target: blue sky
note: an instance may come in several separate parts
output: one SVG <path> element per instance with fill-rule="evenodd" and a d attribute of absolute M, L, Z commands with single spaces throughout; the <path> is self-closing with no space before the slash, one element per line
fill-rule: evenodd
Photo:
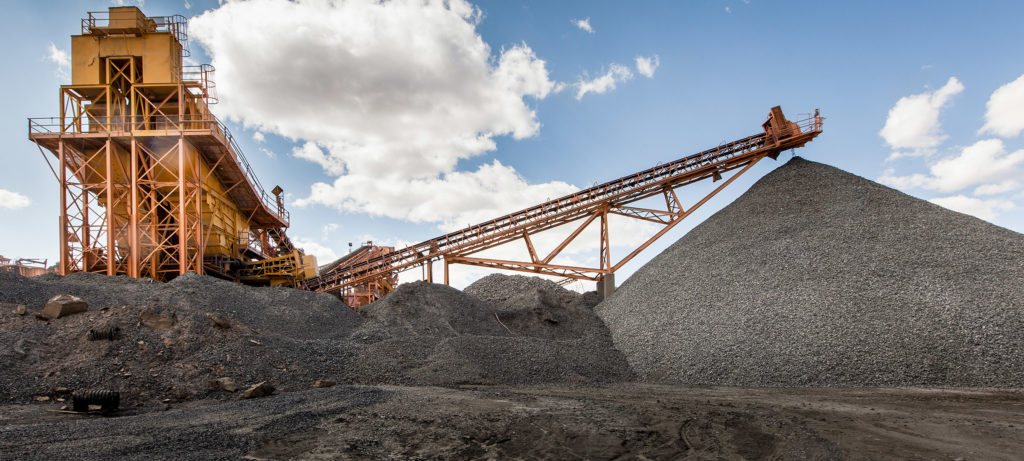
<path fill-rule="evenodd" d="M 780 104 L 790 117 L 819 108 L 826 117 L 825 133 L 798 154 L 973 214 L 1018 232 L 1024 231 L 1024 137 L 1016 127 L 1024 123 L 1023 83 L 1011 85 L 1024 75 L 1024 2 L 773 2 L 757 0 L 673 2 L 478 1 L 460 18 L 441 7 L 383 10 L 377 5 L 304 2 L 302 9 L 281 0 L 241 2 L 147 0 L 140 6 L 149 15 L 205 16 L 189 25 L 194 60 L 215 63 L 222 102 L 213 110 L 228 122 L 265 187 L 279 184 L 288 192 L 293 237 L 324 255 L 345 253 L 348 244 L 369 239 L 391 245 L 424 240 L 450 229 L 636 171 L 757 132 L 770 107 Z M 8 169 L 0 179 L 0 254 L 10 257 L 57 257 L 58 186 L 43 157 L 27 138 L 27 117 L 56 116 L 61 73 L 59 51 L 67 52 L 86 12 L 106 10 L 111 1 L 23 2 L 9 4 L 2 29 L 8 70 L 0 78 L 9 92 L 0 128 L 10 143 L 4 155 Z M 779 164 L 765 160 L 624 269 L 619 281 Z M 638 56 L 657 64 L 649 78 L 637 65 Z M 571 257 L 583 264 L 596 258 L 583 247 Z M 455 277 L 458 286 L 481 274 L 465 270 Z M 706 186 L 681 190 L 696 198 Z M 620 233 L 645 231 L 624 224 Z M 352 108 L 373 102 L 367 113 Z M 601 88 L 599 77 L 615 84 Z"/>

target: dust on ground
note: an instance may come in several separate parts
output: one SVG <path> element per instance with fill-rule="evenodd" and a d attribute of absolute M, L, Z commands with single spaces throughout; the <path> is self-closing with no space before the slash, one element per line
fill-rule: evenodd
<path fill-rule="evenodd" d="M 13 459 L 49 459 L 56 458 L 105 459 L 539 459 L 1017 459 L 1024 450 L 1024 394 L 1015 391 L 946 389 L 777 389 L 712 387 L 702 388 L 641 384 L 617 384 L 598 387 L 512 386 L 457 387 L 341 386 L 287 393 L 267 398 L 236 402 L 190 402 L 166 411 L 113 418 L 73 416 L 45 412 L 55 404 L 7 405 L 0 416 L 0 453 Z"/>

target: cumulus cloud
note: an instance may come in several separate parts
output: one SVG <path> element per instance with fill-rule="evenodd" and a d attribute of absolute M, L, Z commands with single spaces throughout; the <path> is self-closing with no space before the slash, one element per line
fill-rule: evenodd
<path fill-rule="evenodd" d="M 297 247 L 302 249 L 307 254 L 315 256 L 319 266 L 335 260 L 338 259 L 337 254 L 330 248 L 320 244 L 310 239 L 304 238 L 293 239 L 293 242 Z"/>
<path fill-rule="evenodd" d="M 632 79 L 634 76 L 631 70 L 624 66 L 617 64 L 612 64 L 606 73 L 600 76 L 590 80 L 585 80 L 581 78 L 576 84 L 577 91 L 576 96 L 576 100 L 581 100 L 583 96 L 589 93 L 602 94 L 610 90 L 615 89 L 618 83 L 624 82 Z"/>
<path fill-rule="evenodd" d="M 253 133 L 253 140 L 258 143 L 262 143 L 265 142 L 265 136 L 262 132 L 258 131 L 257 131 Z"/>
<path fill-rule="evenodd" d="M 588 17 L 584 19 L 576 19 L 570 20 L 574 25 L 580 29 L 592 34 L 595 33 L 590 23 L 590 18 Z"/>
<path fill-rule="evenodd" d="M 974 191 L 974 195 L 996 195 L 1014 191 L 1020 188 L 1022 186 L 1019 182 L 1012 180 L 1008 180 L 998 183 L 988 184 L 977 187 Z"/>
<path fill-rule="evenodd" d="M 921 188 L 946 192 L 954 192 L 974 185 L 997 182 L 1022 177 L 1021 166 L 1024 162 L 1024 149 L 1008 154 L 1003 143 L 1000 139 L 980 140 L 971 146 L 963 148 L 959 154 L 941 159 L 930 166 L 928 175 L 918 173 L 906 176 L 895 175 L 893 170 L 888 170 L 879 178 L 879 182 L 898 188 Z"/>
<path fill-rule="evenodd" d="M 1024 129 L 1024 74 L 1019 78 L 998 88 L 991 96 L 986 106 L 985 123 L 978 133 L 989 133 L 1008 138 L 1018 136 Z"/>
<path fill-rule="evenodd" d="M 507 135 L 520 139 L 535 135 L 540 127 L 535 112 L 527 103 L 527 98 L 543 99 L 555 88 L 544 63 L 524 43 L 502 50 L 496 60 L 475 29 L 481 12 L 465 1 L 391 1 L 352 0 L 347 2 L 255 0 L 248 2 L 229 2 L 190 20 L 190 33 L 210 54 L 218 72 L 219 112 L 255 128 L 290 138 L 313 141 L 329 151 L 325 154 L 350 174 L 431 177 L 453 169 L 457 161 L 495 149 L 495 136 Z"/>
<path fill-rule="evenodd" d="M 360 211 L 375 215 L 420 222 L 439 222 L 444 230 L 453 230 L 577 191 L 576 187 L 558 181 L 541 184 L 529 184 L 514 169 L 494 160 L 471 172 L 452 171 L 438 177 L 420 178 L 398 183 L 383 181 L 371 176 L 347 175 L 339 177 L 332 184 L 314 183 L 310 197 L 296 201 L 297 205 L 319 204 L 329 206 L 341 211 Z"/>
<path fill-rule="evenodd" d="M 1001 212 L 1011 210 L 1015 208 L 1014 203 L 1010 201 L 1001 199 L 980 199 L 969 197 L 962 195 L 955 195 L 955 196 L 936 198 L 929 201 L 933 203 L 952 210 L 977 217 L 981 219 L 990 221 L 998 216 Z"/>
<path fill-rule="evenodd" d="M 660 64 L 659 56 L 655 55 L 651 57 L 645 57 L 639 56 L 635 57 L 637 72 L 648 78 L 653 78 L 654 73 Z"/>
<path fill-rule="evenodd" d="M 69 54 L 65 50 L 57 48 L 56 45 L 51 42 L 49 45 L 47 59 L 57 65 L 56 75 L 62 80 L 68 80 L 70 77 L 69 72 L 71 63 Z"/>
<path fill-rule="evenodd" d="M 903 97 L 891 108 L 884 126 L 879 134 L 891 148 L 898 150 L 889 158 L 896 158 L 909 155 L 926 155 L 932 153 L 934 148 L 940 145 L 948 137 L 942 132 L 939 120 L 940 112 L 953 96 L 963 91 L 964 86 L 957 78 L 951 77 L 945 85 L 937 90 Z"/>
<path fill-rule="evenodd" d="M 513 168 L 493 159 L 470 171 L 458 171 L 458 161 L 495 150 L 497 136 L 519 139 L 535 136 L 541 127 L 532 104 L 566 87 L 550 78 L 545 61 L 523 42 L 492 51 L 476 31 L 482 13 L 464 0 L 325 1 L 321 0 L 252 0 L 226 3 L 190 20 L 190 34 L 212 59 L 218 73 L 219 113 L 263 134 L 278 134 L 296 143 L 291 156 L 319 165 L 333 180 L 313 183 L 307 196 L 291 202 L 298 206 L 322 205 L 343 211 L 435 224 L 445 230 L 463 227 L 579 190 L 575 186 L 557 181 L 532 185 Z M 602 94 L 633 75 L 629 68 L 613 64 L 607 75 L 586 83 L 581 79 L 578 97 L 590 92 Z"/>
<path fill-rule="evenodd" d="M 294 148 L 292 153 L 294 157 L 306 160 L 319 165 L 329 174 L 338 176 L 345 174 L 345 162 L 336 156 L 326 154 L 316 143 L 310 141 Z"/>
<path fill-rule="evenodd" d="M 28 197 L 18 193 L 2 189 L 0 189 L 0 208 L 11 209 L 20 209 L 29 206 L 31 203 Z"/>

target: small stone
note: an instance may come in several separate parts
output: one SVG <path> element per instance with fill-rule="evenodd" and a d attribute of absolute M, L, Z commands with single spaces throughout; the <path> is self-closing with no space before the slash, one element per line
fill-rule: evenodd
<path fill-rule="evenodd" d="M 165 315 L 160 313 L 153 309 L 151 309 L 140 315 L 140 318 L 142 325 L 157 330 L 165 330 L 174 326 L 177 321 L 177 316 L 173 313 Z"/>
<path fill-rule="evenodd" d="M 66 387 L 57 387 L 54 391 L 59 394 L 65 394 L 70 393 L 70 389 Z"/>
<path fill-rule="evenodd" d="M 14 312 L 15 314 L 20 315 L 24 315 L 27 313 L 27 309 L 25 305 L 24 304 L 20 304 L 15 307 Z"/>
<path fill-rule="evenodd" d="M 45 306 L 43 310 L 43 315 L 51 319 L 54 319 L 78 313 L 84 312 L 88 310 L 88 305 L 83 299 L 69 295 L 59 295 L 50 299 Z"/>
<path fill-rule="evenodd" d="M 318 388 L 322 388 L 331 387 L 336 385 L 336 382 L 331 380 L 318 380 L 314 383 L 314 387 Z"/>
<path fill-rule="evenodd" d="M 228 392 L 235 392 L 239 390 L 239 388 L 233 379 L 229 377 L 223 377 L 209 381 L 212 389 L 227 391 Z"/>
<path fill-rule="evenodd" d="M 40 402 L 45 402 L 50 400 L 50 397 L 46 396 L 35 396 L 34 399 L 35 401 Z"/>
<path fill-rule="evenodd" d="M 253 398 L 267 396 L 273 394 L 275 388 L 264 381 L 254 385 L 245 390 L 242 396 L 243 399 Z"/>
<path fill-rule="evenodd" d="M 231 324 L 229 320 L 212 314 L 207 314 L 207 316 L 211 322 L 213 327 L 219 329 L 231 329 Z"/>

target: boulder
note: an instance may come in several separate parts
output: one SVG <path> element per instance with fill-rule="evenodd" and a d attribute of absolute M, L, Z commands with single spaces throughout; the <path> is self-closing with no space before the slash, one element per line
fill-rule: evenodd
<path fill-rule="evenodd" d="M 88 310 L 88 305 L 83 299 L 69 295 L 59 295 L 50 299 L 45 306 L 43 310 L 43 315 L 51 319 L 54 319 L 78 313 L 84 312 Z"/>
<path fill-rule="evenodd" d="M 257 384 L 253 385 L 244 391 L 242 398 L 246 399 L 267 396 L 272 394 L 276 390 L 272 385 L 268 384 L 264 381 Z"/>

